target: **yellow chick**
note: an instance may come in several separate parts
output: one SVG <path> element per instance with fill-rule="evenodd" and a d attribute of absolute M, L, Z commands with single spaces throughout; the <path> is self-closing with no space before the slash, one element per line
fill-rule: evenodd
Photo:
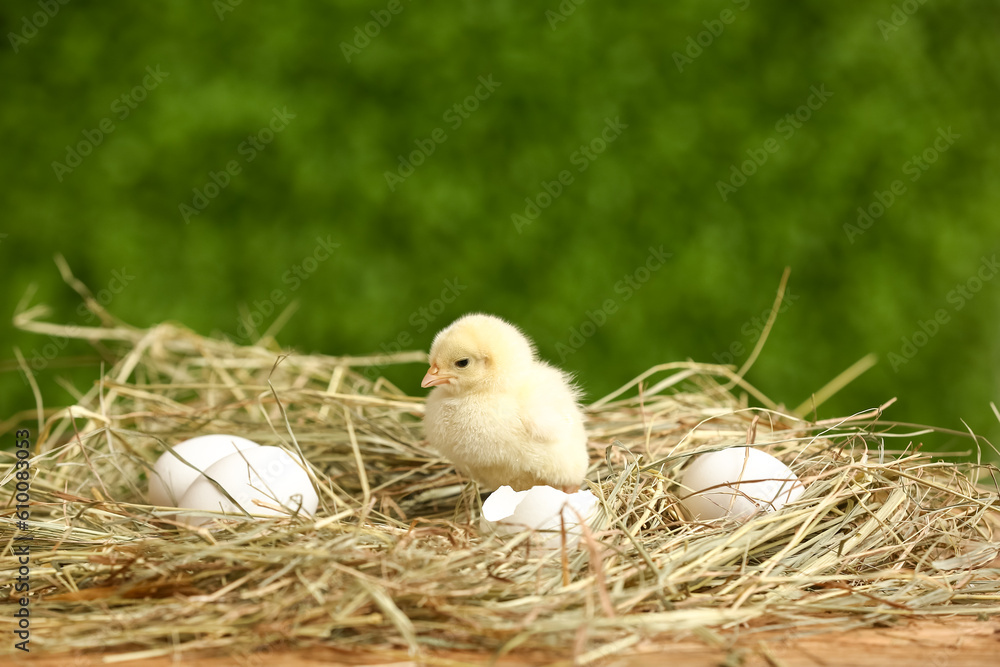
<path fill-rule="evenodd" d="M 513 325 L 493 315 L 468 314 L 439 332 L 431 345 L 429 369 L 420 386 L 434 388 L 427 398 L 424 422 L 429 444 L 453 462 L 458 470 L 488 488 L 510 485 L 514 490 L 526 490 L 536 485 L 548 485 L 569 492 L 578 491 L 588 468 L 587 438 L 578 401 L 580 394 L 566 373 L 538 359 L 534 345 Z"/>

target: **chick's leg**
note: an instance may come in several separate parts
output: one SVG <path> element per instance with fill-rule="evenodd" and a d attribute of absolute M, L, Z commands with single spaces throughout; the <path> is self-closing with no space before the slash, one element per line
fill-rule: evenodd
<path fill-rule="evenodd" d="M 455 506 L 453 514 L 453 521 L 460 523 L 466 522 L 470 524 L 474 523 L 477 516 L 481 515 L 481 509 L 482 501 L 479 494 L 478 484 L 473 479 L 463 479 L 463 487 Z"/>

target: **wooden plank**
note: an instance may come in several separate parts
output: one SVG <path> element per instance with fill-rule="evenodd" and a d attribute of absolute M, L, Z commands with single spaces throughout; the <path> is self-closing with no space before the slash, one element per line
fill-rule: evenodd
<path fill-rule="evenodd" d="M 1000 664 L 1000 617 L 982 621 L 953 618 L 907 622 L 891 627 L 827 633 L 797 638 L 788 633 L 720 635 L 727 644 L 713 647 L 689 638 L 675 641 L 666 636 L 634 646 L 628 653 L 611 657 L 597 663 L 605 667 L 717 667 L 721 665 L 740 665 L 746 667 L 884 667 L 888 665 L 920 665 L 930 667 L 982 667 Z M 489 661 L 489 654 L 468 652 L 427 652 L 419 662 L 409 658 L 404 650 L 390 654 L 353 652 L 327 647 L 313 647 L 296 651 L 278 650 L 238 656 L 199 656 L 183 654 L 136 660 L 121 661 L 122 654 L 22 654 L 10 656 L 13 664 L 28 667 L 98 667 L 102 665 L 157 667 L 228 667 L 232 665 L 263 667 L 278 665 L 285 667 L 354 667 L 358 665 L 482 665 Z M 496 663 L 499 667 L 523 667 L 527 665 L 573 664 L 571 655 L 564 655 L 562 661 L 549 654 L 526 653 L 506 656 Z M 11 665 L 6 658 L 0 661 Z"/>

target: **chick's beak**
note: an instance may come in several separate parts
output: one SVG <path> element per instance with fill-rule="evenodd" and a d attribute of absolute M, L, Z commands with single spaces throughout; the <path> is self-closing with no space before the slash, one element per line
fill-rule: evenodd
<path fill-rule="evenodd" d="M 451 376 L 440 375 L 438 367 L 434 364 L 425 375 L 421 383 L 421 388 L 427 388 L 448 383 L 452 379 Z"/>

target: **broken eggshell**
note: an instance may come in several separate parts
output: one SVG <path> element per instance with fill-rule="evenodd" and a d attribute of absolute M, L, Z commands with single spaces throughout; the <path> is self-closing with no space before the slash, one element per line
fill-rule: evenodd
<path fill-rule="evenodd" d="M 509 486 L 501 486 L 483 502 L 481 528 L 485 532 L 492 532 L 502 536 L 520 533 L 527 529 L 539 532 L 532 539 L 532 544 L 547 549 L 560 549 L 562 541 L 561 531 L 565 526 L 567 548 L 578 543 L 581 532 L 581 523 L 587 523 L 596 511 L 598 500 L 588 489 L 569 494 L 549 486 L 536 486 L 526 491 L 515 491 Z"/>
<path fill-rule="evenodd" d="M 760 450 L 750 447 L 733 447 L 724 450 L 702 454 L 685 470 L 680 483 L 681 503 L 694 520 L 705 521 L 726 518 L 741 522 L 746 521 L 759 512 L 772 512 L 795 500 L 806 490 L 794 473 L 778 459 Z"/>

